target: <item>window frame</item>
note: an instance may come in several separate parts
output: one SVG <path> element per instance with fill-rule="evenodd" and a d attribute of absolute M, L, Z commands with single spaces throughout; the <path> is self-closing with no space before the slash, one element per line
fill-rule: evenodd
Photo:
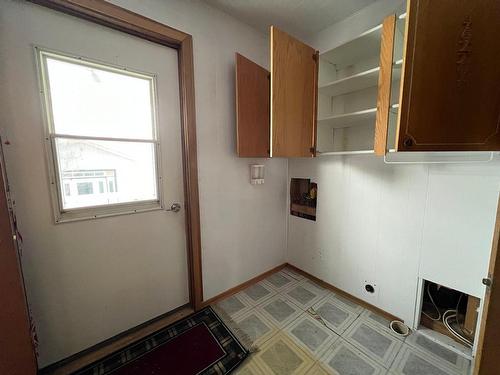
<path fill-rule="evenodd" d="M 44 127 L 45 151 L 49 177 L 49 187 L 55 223 L 61 223 L 138 213 L 165 209 L 163 189 L 163 181 L 161 161 L 161 146 L 158 125 L 158 110 L 157 75 L 128 68 L 111 63 L 42 47 L 36 45 L 34 46 L 39 88 L 42 105 Z M 106 71 L 148 80 L 150 83 L 150 87 L 153 129 L 151 139 L 140 139 L 130 138 L 85 136 L 62 134 L 56 133 L 54 124 L 47 62 L 47 58 L 59 60 Z M 59 173 L 59 163 L 56 146 L 56 138 L 104 141 L 111 141 L 152 144 L 154 152 L 154 165 L 157 199 L 99 205 L 76 208 L 64 208 L 62 193 L 63 186 L 61 177 Z"/>

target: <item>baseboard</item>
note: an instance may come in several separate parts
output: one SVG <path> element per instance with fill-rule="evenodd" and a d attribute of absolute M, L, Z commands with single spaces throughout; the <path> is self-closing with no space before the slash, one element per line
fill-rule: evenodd
<path fill-rule="evenodd" d="M 403 320 L 387 312 L 352 295 L 301 269 L 289 263 L 285 263 L 265 272 L 264 273 L 253 278 L 224 292 L 213 297 L 202 303 L 202 307 L 205 307 L 209 305 L 214 304 L 233 295 L 266 278 L 272 274 L 281 270 L 286 267 L 291 269 L 325 288 L 330 290 L 351 300 L 359 305 L 372 311 L 382 316 L 391 321 L 394 320 Z"/>
<path fill-rule="evenodd" d="M 187 316 L 194 311 L 191 307 L 184 306 L 175 311 L 161 316 L 124 332 L 83 351 L 48 366 L 39 371 L 40 374 L 62 375 L 71 373 L 86 366 L 127 345 L 146 336 L 151 333 Z M 202 303 L 202 308 L 216 303 L 237 293 L 281 270 L 286 267 L 291 269 L 325 288 L 354 301 L 358 304 L 390 320 L 402 320 L 395 316 L 352 295 L 289 263 L 284 263 L 207 300 Z"/>
<path fill-rule="evenodd" d="M 214 304 L 239 292 L 254 284 L 259 282 L 274 273 L 279 271 L 287 266 L 287 263 L 284 263 L 253 278 L 226 291 L 215 296 L 207 300 L 202 303 L 202 307 L 205 307 L 209 305 Z"/>
<path fill-rule="evenodd" d="M 43 375 L 63 375 L 70 374 L 90 364 L 99 360 L 112 353 L 125 347 L 131 343 L 141 339 L 193 313 L 195 311 L 188 305 L 177 308 L 173 311 L 152 319 L 102 342 L 62 360 L 47 366 L 39 370 L 38 374 Z"/>
<path fill-rule="evenodd" d="M 291 264 L 287 263 L 286 266 L 298 273 L 320 285 L 327 289 L 328 289 L 353 301 L 359 305 L 372 311 L 382 316 L 391 321 L 394 320 L 398 320 L 402 321 L 401 319 L 381 309 L 358 298 L 330 284 L 325 281 L 320 279 L 313 275 Z"/>

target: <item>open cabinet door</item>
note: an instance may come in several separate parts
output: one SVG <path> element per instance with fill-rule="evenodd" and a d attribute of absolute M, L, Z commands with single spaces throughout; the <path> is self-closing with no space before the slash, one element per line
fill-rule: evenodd
<path fill-rule="evenodd" d="M 388 147 L 387 147 L 391 98 L 392 75 L 393 69 L 394 45 L 395 36 L 396 16 L 392 15 L 385 18 L 382 26 L 380 60 L 380 66 L 378 86 L 377 107 L 375 131 L 374 148 L 375 155 L 382 156 L 386 154 Z"/>
<path fill-rule="evenodd" d="M 500 1 L 496 0 L 473 1 L 469 0 L 408 0 L 407 5 L 407 20 L 404 50 L 404 61 L 396 146 L 396 151 L 489 151 L 500 150 L 500 44 L 498 40 L 500 33 Z"/>
<path fill-rule="evenodd" d="M 22 277 L 17 249 L 13 240 L 13 230 L 6 192 L 6 179 L 0 140 L 0 293 L 2 306 L 0 310 L 0 374 L 21 375 L 37 374 L 37 365 L 30 333 L 30 327 Z"/>
<path fill-rule="evenodd" d="M 239 157 L 269 157 L 270 149 L 270 122 L 269 114 L 270 102 L 270 72 L 241 55 L 236 52 L 236 104 L 237 136 L 237 153 Z"/>
<path fill-rule="evenodd" d="M 271 27 L 271 157 L 308 157 L 315 156 L 316 146 L 316 133 L 318 70 L 318 53 L 311 47 L 299 41 L 275 27 Z"/>
<path fill-rule="evenodd" d="M 488 277 L 482 281 L 487 287 L 483 305 L 483 310 L 482 315 L 475 362 L 474 375 L 495 375 L 499 373 L 500 340 L 500 281 L 494 276 L 497 275 L 500 279 L 500 253 L 499 249 L 500 243 L 500 200 L 499 200 L 490 261 Z"/>

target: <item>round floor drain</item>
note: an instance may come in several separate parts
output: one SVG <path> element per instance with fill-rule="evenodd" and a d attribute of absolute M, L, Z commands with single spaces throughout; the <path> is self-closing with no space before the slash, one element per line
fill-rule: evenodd
<path fill-rule="evenodd" d="M 395 320 L 390 323 L 390 327 L 392 331 L 396 333 L 397 335 L 405 337 L 406 336 L 408 336 L 409 332 L 410 332 L 409 327 L 404 324 L 403 322 Z"/>

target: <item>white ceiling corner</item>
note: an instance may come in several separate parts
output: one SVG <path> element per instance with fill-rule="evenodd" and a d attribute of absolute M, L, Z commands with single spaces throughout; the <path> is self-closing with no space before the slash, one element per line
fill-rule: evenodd
<path fill-rule="evenodd" d="M 339 21 L 348 17 L 363 8 L 373 3 L 378 0 L 203 0 L 208 4 L 224 12 L 257 29 L 262 32 L 266 32 L 271 24 L 295 36 L 304 38 L 312 35 Z"/>

